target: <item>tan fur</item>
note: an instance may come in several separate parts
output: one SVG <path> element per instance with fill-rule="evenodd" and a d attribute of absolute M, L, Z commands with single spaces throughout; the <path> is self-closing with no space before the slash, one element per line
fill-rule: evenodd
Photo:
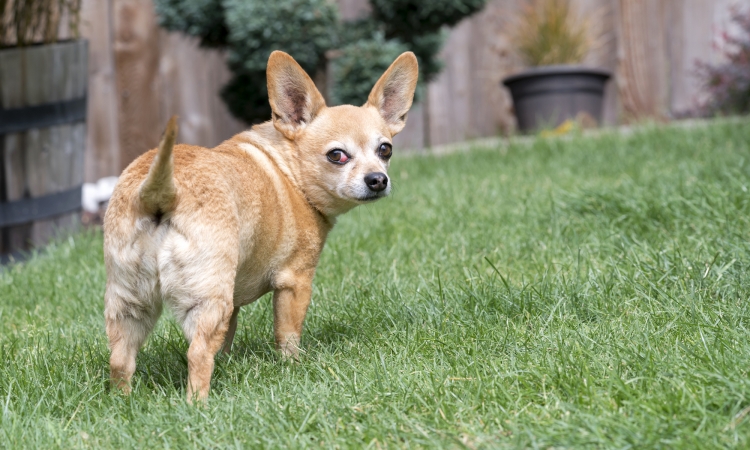
<path fill-rule="evenodd" d="M 177 123 L 172 118 L 159 148 L 143 154 L 122 173 L 104 220 L 104 252 L 108 278 L 105 295 L 105 323 L 111 351 L 111 383 L 128 393 L 138 351 L 153 328 L 166 302 L 189 339 L 187 400 L 207 398 L 216 352 L 231 349 L 239 308 L 273 290 L 274 331 L 277 347 L 285 357 L 297 358 L 304 318 L 310 302 L 312 282 L 320 253 L 337 216 L 360 204 L 387 196 L 391 186 L 375 193 L 363 180 L 368 173 L 387 173 L 388 163 L 376 150 L 403 128 L 417 82 L 417 60 L 411 52 L 401 55 L 375 85 L 365 106 L 327 107 L 310 78 L 288 54 L 275 51 L 268 60 L 269 99 L 273 112 L 272 120 L 242 133 L 212 149 L 174 144 Z M 326 156 L 333 149 L 343 149 L 352 157 L 344 166 L 331 163 Z"/>

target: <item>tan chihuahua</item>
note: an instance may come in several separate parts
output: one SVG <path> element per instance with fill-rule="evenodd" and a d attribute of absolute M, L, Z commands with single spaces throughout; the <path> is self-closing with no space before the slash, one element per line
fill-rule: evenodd
<path fill-rule="evenodd" d="M 274 338 L 281 355 L 297 359 L 303 323 L 311 297 L 312 282 L 322 248 L 337 216 L 356 206 L 386 197 L 392 188 L 387 175 L 392 149 L 392 137 L 403 129 L 418 78 L 418 64 L 413 52 L 403 53 L 378 80 L 363 107 L 346 105 L 329 108 L 305 71 L 287 54 L 276 50 L 268 59 L 267 78 L 272 120 L 256 126 L 211 149 L 187 145 L 174 145 L 177 129 L 175 118 L 171 118 L 159 147 L 137 158 L 122 174 L 111 199 L 104 221 L 104 254 L 107 272 L 105 303 L 106 331 L 109 339 L 111 382 L 128 394 L 138 352 L 160 316 L 163 302 L 171 307 L 189 342 L 187 400 L 207 398 L 216 354 L 223 347 L 228 353 L 235 333 L 239 308 L 273 290 Z"/>

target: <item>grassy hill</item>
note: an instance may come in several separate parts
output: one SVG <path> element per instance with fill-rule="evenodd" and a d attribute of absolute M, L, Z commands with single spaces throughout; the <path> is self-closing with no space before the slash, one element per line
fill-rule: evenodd
<path fill-rule="evenodd" d="M 176 448 L 391 447 L 515 448 L 519 447 L 678 448 L 747 447 L 750 443 L 750 331 L 750 121 L 734 121 L 693 128 L 649 128 L 626 135 L 548 139 L 439 156 L 394 156 L 391 171 L 394 187 L 393 197 L 342 216 L 322 256 L 303 338 L 304 356 L 299 364 L 284 363 L 273 349 L 271 305 L 268 296 L 242 309 L 233 354 L 219 357 L 207 408 L 192 408 L 185 401 L 187 342 L 167 312 L 139 356 L 133 395 L 127 397 L 108 391 L 108 353 L 102 315 L 105 276 L 100 232 L 89 232 L 58 242 L 28 261 L 0 271 L 0 447 Z"/>

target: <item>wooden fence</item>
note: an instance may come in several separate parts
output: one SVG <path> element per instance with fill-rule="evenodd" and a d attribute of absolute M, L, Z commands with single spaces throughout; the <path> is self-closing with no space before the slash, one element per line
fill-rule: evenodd
<path fill-rule="evenodd" d="M 221 52 L 200 49 L 194 40 L 160 30 L 154 14 L 152 0 L 84 0 L 82 24 L 83 34 L 90 39 L 89 113 L 86 170 L 87 181 L 118 174 L 133 159 L 156 144 L 165 122 L 173 113 L 180 116 L 180 141 L 211 147 L 246 127 L 228 113 L 217 93 L 229 77 Z M 595 12 L 602 32 L 601 44 L 589 57 L 586 63 L 610 69 L 616 76 L 608 85 L 604 121 L 608 124 L 651 118 L 666 120 L 693 107 L 700 92 L 693 70 L 695 60 L 717 61 L 718 56 L 711 44 L 727 25 L 730 5 L 742 0 L 577 0 L 580 12 Z M 510 132 L 514 126 L 510 97 L 500 84 L 503 77 L 523 68 L 506 35 L 515 12 L 524 0 L 491 0 L 482 12 L 464 21 L 453 30 L 442 54 L 446 69 L 427 89 L 424 101 L 413 108 L 406 128 L 397 138 L 397 145 L 415 148 Z M 343 17 L 352 18 L 367 11 L 367 0 L 338 0 Z"/>

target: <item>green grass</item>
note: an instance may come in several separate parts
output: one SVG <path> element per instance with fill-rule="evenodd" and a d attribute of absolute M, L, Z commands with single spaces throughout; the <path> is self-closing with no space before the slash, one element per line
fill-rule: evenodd
<path fill-rule="evenodd" d="M 243 309 L 233 355 L 218 357 L 208 407 L 192 408 L 185 401 L 187 343 L 167 313 L 139 356 L 133 395 L 127 397 L 108 391 L 108 355 L 102 317 L 104 281 L 100 233 L 92 232 L 57 243 L 31 260 L 0 272 L 0 448 L 92 447 L 97 448 L 399 447 L 512 448 L 520 447 L 667 448 L 749 447 L 750 443 L 750 333 L 750 122 L 742 121 L 689 129 L 651 128 L 626 136 L 612 134 L 519 144 L 440 157 L 394 157 L 391 173 L 395 188 L 392 198 L 342 216 L 321 259 L 303 339 L 305 353 L 300 364 L 283 363 L 272 347 L 272 312 L 268 297 Z"/>

